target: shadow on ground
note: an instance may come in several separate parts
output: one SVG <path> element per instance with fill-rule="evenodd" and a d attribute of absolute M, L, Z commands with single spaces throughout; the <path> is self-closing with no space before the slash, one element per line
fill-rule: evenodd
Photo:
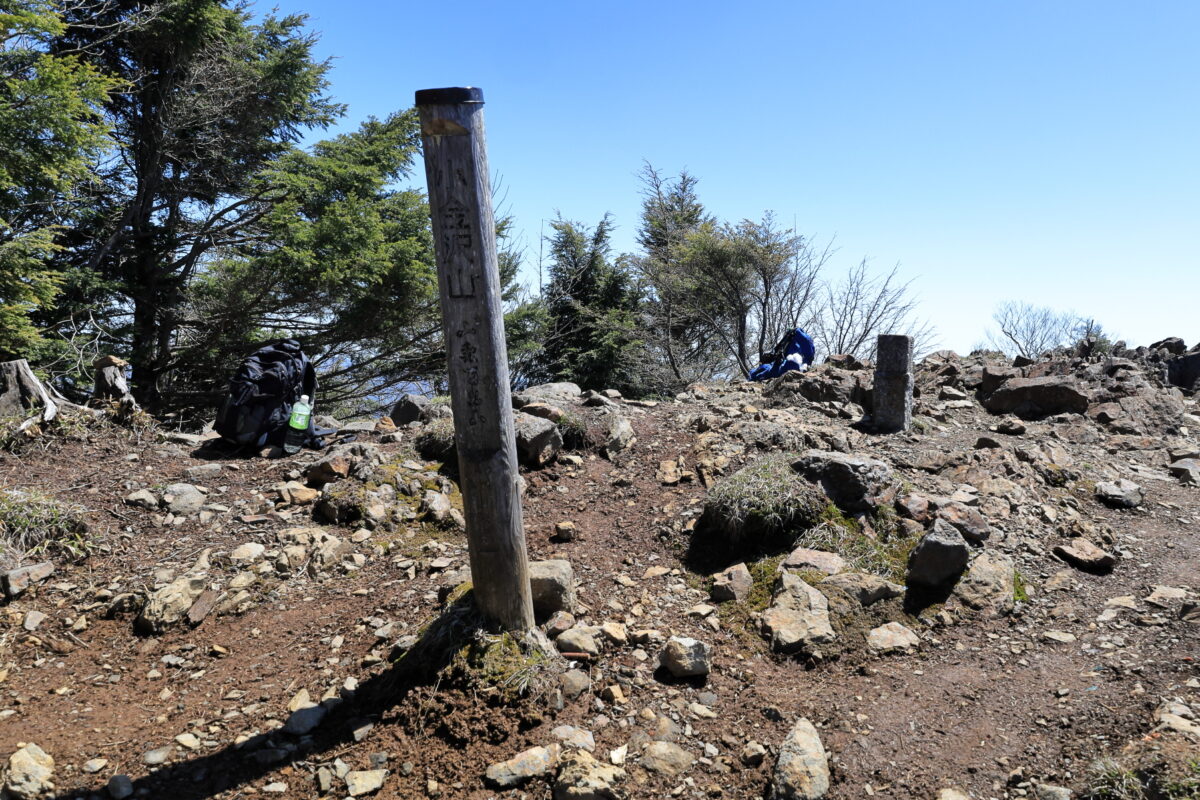
<path fill-rule="evenodd" d="M 215 752 L 165 765 L 132 782 L 134 796 L 169 798 L 173 800 L 200 800 L 251 784 L 288 765 L 333 759 L 343 747 L 355 743 L 354 732 L 368 722 L 379 723 L 414 690 L 433 685 L 461 648 L 478 640 L 479 634 L 487 632 L 469 596 L 444 611 L 424 631 L 417 643 L 393 662 L 390 668 L 366 681 L 331 709 L 310 735 L 297 736 L 278 730 L 256 735 L 239 746 L 231 744 Z M 57 794 L 45 800 L 73 800 L 92 794 L 105 795 L 105 784 L 95 785 L 80 783 L 67 790 L 60 787 Z"/>

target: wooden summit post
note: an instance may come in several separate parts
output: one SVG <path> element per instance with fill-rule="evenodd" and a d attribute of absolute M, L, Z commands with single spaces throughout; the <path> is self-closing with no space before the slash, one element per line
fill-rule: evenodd
<path fill-rule="evenodd" d="M 484 131 L 482 90 L 469 87 L 417 90 L 415 101 L 419 112 L 435 248 L 454 423 L 474 595 L 478 610 L 505 630 L 525 632 L 534 627 L 527 554 L 524 535 L 497 256 Z"/>

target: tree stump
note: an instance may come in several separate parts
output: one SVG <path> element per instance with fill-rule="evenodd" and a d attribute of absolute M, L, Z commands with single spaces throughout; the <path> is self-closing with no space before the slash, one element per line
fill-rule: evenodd
<path fill-rule="evenodd" d="M 28 431 L 35 425 L 47 423 L 56 418 L 62 409 L 78 410 L 95 415 L 101 413 L 73 404 L 52 388 L 38 379 L 24 358 L 0 363 L 0 425 L 6 425 L 16 420 L 22 420 L 12 433 L 20 434 Z"/>

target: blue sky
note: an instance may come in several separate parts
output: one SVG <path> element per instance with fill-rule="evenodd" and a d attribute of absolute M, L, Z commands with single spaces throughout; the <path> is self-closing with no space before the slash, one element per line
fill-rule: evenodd
<path fill-rule="evenodd" d="M 485 90 L 489 157 L 508 212 L 515 216 L 535 283 L 539 227 L 556 213 L 590 223 L 612 212 L 617 250 L 632 250 L 640 203 L 637 174 L 644 159 L 670 174 L 685 168 L 699 178 L 699 195 L 714 215 L 732 222 L 773 210 L 781 221 L 818 240 L 836 239 L 831 275 L 867 256 L 881 270 L 899 263 L 944 346 L 964 351 L 981 341 L 995 305 L 1010 298 L 1088 314 L 1134 344 L 1171 335 L 1200 341 L 1200 3 L 1020 2 L 606 2 L 475 2 L 399 3 L 380 0 L 285 0 L 280 12 L 306 12 L 322 37 L 317 54 L 334 57 L 331 92 L 350 107 L 342 128 L 411 105 L 414 89 L 473 84 Z"/>

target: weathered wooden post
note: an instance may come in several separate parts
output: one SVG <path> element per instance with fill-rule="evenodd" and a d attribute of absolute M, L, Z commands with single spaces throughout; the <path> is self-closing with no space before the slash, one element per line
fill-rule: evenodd
<path fill-rule="evenodd" d="M 494 226 L 484 132 L 482 90 L 470 87 L 417 90 L 416 103 L 419 112 L 435 247 L 451 395 L 474 594 L 479 611 L 508 631 L 528 631 L 534 624 L 527 554 L 524 536 Z"/>
<path fill-rule="evenodd" d="M 137 405 L 131 394 L 125 378 L 125 368 L 129 365 L 124 359 L 111 355 L 105 355 L 94 360 L 92 365 L 94 370 L 93 400 L 114 400 L 131 405 L 136 410 Z"/>
<path fill-rule="evenodd" d="M 877 342 L 876 365 L 873 388 L 873 424 L 876 430 L 883 432 L 901 432 L 910 430 L 912 419 L 912 395 L 913 387 L 912 364 L 912 337 L 903 335 L 879 335 Z"/>

